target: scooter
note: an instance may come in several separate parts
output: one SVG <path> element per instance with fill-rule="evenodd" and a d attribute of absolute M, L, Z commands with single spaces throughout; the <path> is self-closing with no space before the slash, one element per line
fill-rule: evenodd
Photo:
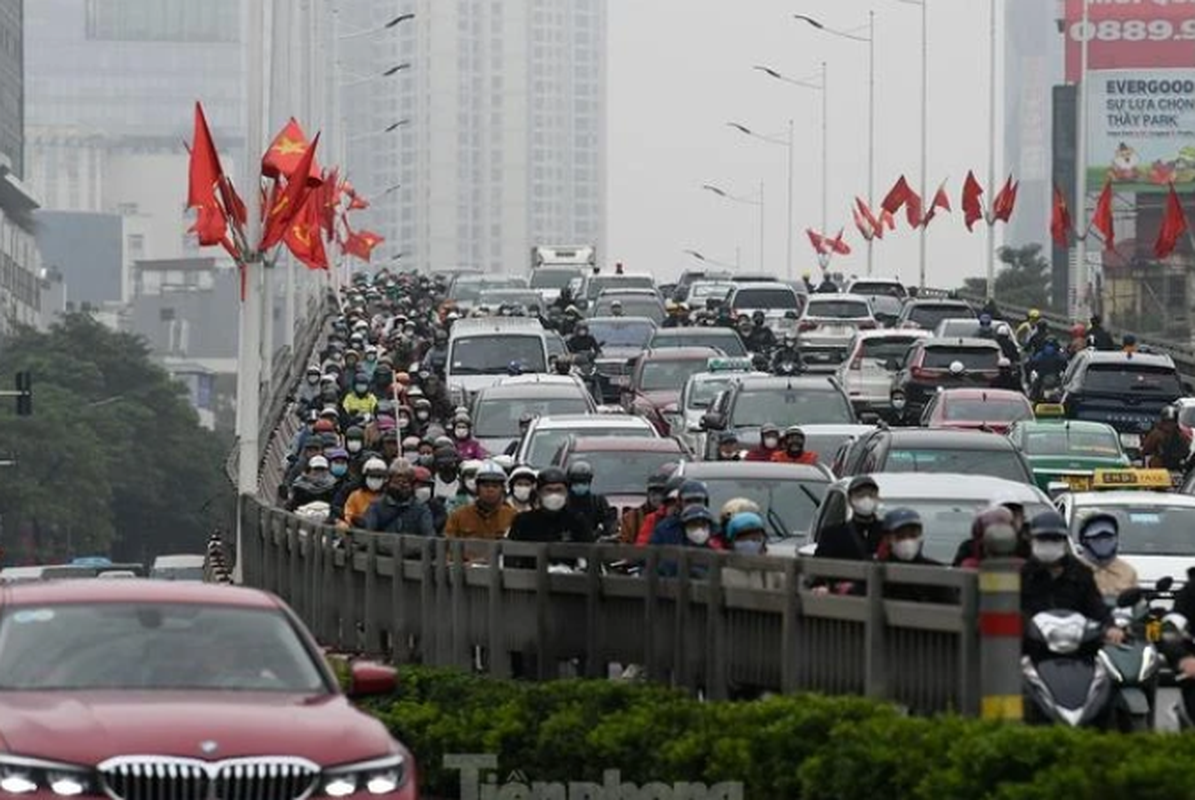
<path fill-rule="evenodd" d="M 1072 727 L 1105 725 L 1112 701 L 1114 685 L 1112 676 L 1105 662 L 1097 657 L 1104 637 L 1103 625 L 1080 614 L 1067 610 L 1048 610 L 1034 615 L 1027 627 L 1026 636 L 1030 652 L 1022 657 L 1023 685 L 1027 700 L 1026 717 L 1028 721 L 1065 724 Z"/>
<path fill-rule="evenodd" d="M 1113 707 L 1114 721 L 1117 728 L 1124 732 L 1153 731 L 1155 722 L 1157 690 L 1163 659 L 1155 644 L 1160 636 L 1159 622 L 1166 611 L 1156 600 L 1168 595 L 1173 581 L 1163 578 L 1152 593 L 1137 589 L 1125 591 L 1117 598 L 1113 616 L 1116 625 L 1126 632 L 1126 641 L 1119 645 L 1107 645 L 1100 650 L 1098 657 L 1110 674 L 1115 684 Z"/>

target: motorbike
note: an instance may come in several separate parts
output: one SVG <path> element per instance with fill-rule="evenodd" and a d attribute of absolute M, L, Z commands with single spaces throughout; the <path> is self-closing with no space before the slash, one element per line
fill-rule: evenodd
<path fill-rule="evenodd" d="M 1153 591 L 1134 589 L 1124 592 L 1116 599 L 1113 614 L 1114 623 L 1126 632 L 1126 641 L 1119 645 L 1107 645 L 1100 650 L 1098 657 L 1109 672 L 1115 685 L 1115 695 L 1113 703 L 1113 722 L 1123 733 L 1153 730 L 1155 721 L 1157 690 L 1163 659 L 1155 643 L 1160 639 L 1162 619 L 1167 611 L 1161 601 L 1170 597 L 1172 579 L 1166 578 L 1159 581 Z"/>
<path fill-rule="evenodd" d="M 1056 403 L 1060 401 L 1062 396 L 1061 387 L 1061 376 L 1054 373 L 1042 375 L 1035 370 L 1030 374 L 1030 384 L 1033 396 L 1032 400 L 1036 403 Z"/>
<path fill-rule="evenodd" d="M 1034 615 L 1026 627 L 1027 653 L 1022 659 L 1023 686 L 1026 697 L 1026 721 L 1045 723 L 1062 723 L 1072 727 L 1105 725 L 1113 698 L 1114 678 L 1104 660 L 1097 657 L 1104 638 L 1104 627 L 1099 623 L 1070 610 L 1047 610 Z"/>

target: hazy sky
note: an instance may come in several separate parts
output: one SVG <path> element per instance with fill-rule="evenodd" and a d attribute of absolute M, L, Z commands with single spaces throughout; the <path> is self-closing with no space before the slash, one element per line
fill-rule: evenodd
<path fill-rule="evenodd" d="M 920 7 L 890 0 L 609 0 L 609 259 L 624 261 L 630 269 L 671 276 L 694 262 L 681 251 L 692 248 L 711 258 L 733 262 L 739 249 L 743 269 L 759 269 L 759 209 L 730 203 L 699 189 L 706 182 L 743 195 L 757 194 L 760 180 L 766 182 L 765 268 L 782 276 L 786 268 L 786 149 L 748 138 L 725 125 L 736 120 L 757 131 L 782 135 L 790 118 L 796 121 L 794 275 L 816 266 L 804 229 L 821 227 L 821 93 L 781 83 L 753 71 L 753 64 L 767 65 L 795 78 L 815 75 L 824 59 L 829 67 L 829 228 L 846 227 L 853 254 L 835 261 L 835 270 L 865 273 L 865 247 L 850 219 L 852 197 L 867 194 L 867 45 L 829 36 L 791 18 L 795 12 L 814 16 L 830 27 L 866 34 L 867 11 L 876 11 L 876 204 L 902 172 L 916 188 L 920 167 Z M 965 277 L 984 274 L 986 235 L 981 226 L 968 235 L 956 204 L 968 168 L 986 183 L 988 156 L 988 3 L 981 0 L 929 0 L 929 193 L 947 178 L 955 213 L 938 217 L 929 228 L 927 265 L 929 286 L 959 286 Z M 918 237 L 902 220 L 900 229 L 876 244 L 875 273 L 917 282 Z"/>

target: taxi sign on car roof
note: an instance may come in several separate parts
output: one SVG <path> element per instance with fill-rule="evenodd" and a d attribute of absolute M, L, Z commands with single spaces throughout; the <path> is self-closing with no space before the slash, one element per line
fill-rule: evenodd
<path fill-rule="evenodd" d="M 1092 490 L 1129 489 L 1170 490 L 1172 486 L 1172 477 L 1166 469 L 1101 469 L 1094 472 L 1091 486 Z"/>
<path fill-rule="evenodd" d="M 1036 418 L 1041 420 L 1052 419 L 1059 419 L 1064 418 L 1066 413 L 1064 405 L 1053 403 L 1039 403 L 1034 406 L 1034 413 Z"/>
<path fill-rule="evenodd" d="M 707 372 L 748 372 L 753 371 L 754 367 L 751 358 L 741 357 L 710 357 L 707 362 Z"/>

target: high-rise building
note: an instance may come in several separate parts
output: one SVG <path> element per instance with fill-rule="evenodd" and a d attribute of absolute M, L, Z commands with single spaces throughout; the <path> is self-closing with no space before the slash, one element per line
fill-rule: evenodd
<path fill-rule="evenodd" d="M 23 24 L 23 0 L 0 0 L 0 152 L 7 162 L 7 168 L 18 178 L 24 178 L 24 138 L 25 110 Z"/>
<path fill-rule="evenodd" d="M 374 259 L 381 264 L 402 253 L 402 265 L 428 269 L 472 267 L 493 271 L 524 269 L 534 244 L 590 244 L 604 250 L 606 174 L 606 0 L 373 0 L 344 6 L 336 29 L 343 87 L 339 90 L 340 118 L 346 123 L 345 160 L 356 187 L 374 201 L 360 222 L 388 238 Z M 400 14 L 415 14 L 415 18 L 368 35 Z M 399 65 L 409 65 L 387 77 L 377 77 Z"/>

